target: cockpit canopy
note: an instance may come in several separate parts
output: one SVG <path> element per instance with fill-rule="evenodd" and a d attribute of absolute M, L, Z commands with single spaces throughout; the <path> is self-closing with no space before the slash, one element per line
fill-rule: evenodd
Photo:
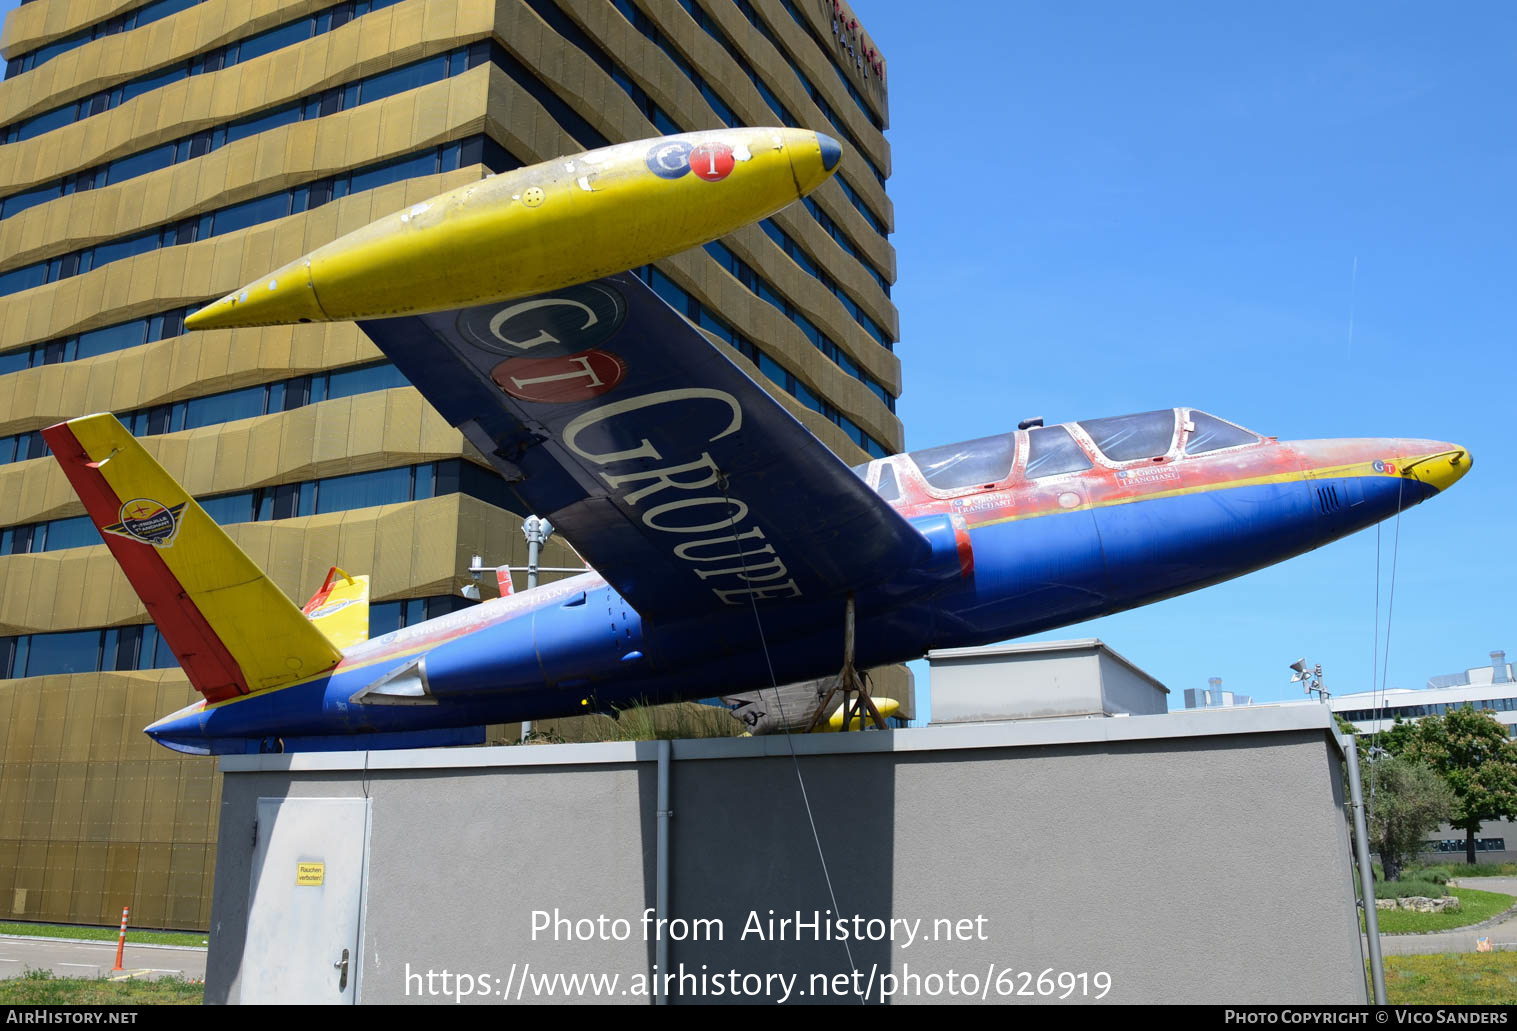
<path fill-rule="evenodd" d="M 1174 456 L 1180 458 L 1258 443 L 1262 436 L 1202 411 L 1180 408 L 1109 417 L 1025 430 L 1026 454 L 1018 479 L 1032 480 L 1085 471 L 1097 463 L 1116 464 Z M 1003 484 L 1018 468 L 1019 433 L 1006 433 L 964 442 L 910 452 L 907 456 L 933 493 L 956 493 L 976 488 L 984 490 Z M 895 465 L 899 459 L 882 459 L 853 468 L 867 483 L 875 465 L 881 469 L 874 488 L 888 501 L 900 496 L 900 483 Z"/>

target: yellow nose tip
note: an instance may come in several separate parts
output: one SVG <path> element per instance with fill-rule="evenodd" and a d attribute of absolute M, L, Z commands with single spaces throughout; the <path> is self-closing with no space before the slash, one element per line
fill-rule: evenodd
<path fill-rule="evenodd" d="M 833 176 L 839 167 L 841 159 L 841 148 L 835 140 L 824 134 L 799 130 L 786 130 L 785 135 L 786 148 L 799 194 L 804 196 Z"/>
<path fill-rule="evenodd" d="M 1466 475 L 1472 466 L 1472 457 L 1468 449 L 1448 443 L 1435 451 L 1418 456 L 1409 456 L 1403 460 L 1402 467 L 1403 474 L 1435 488 L 1441 492 Z"/>
<path fill-rule="evenodd" d="M 328 320 L 321 308 L 311 283 L 308 263 L 301 261 L 285 266 L 273 274 L 255 282 L 200 309 L 185 319 L 186 328 L 192 331 L 214 329 L 273 325 Z"/>

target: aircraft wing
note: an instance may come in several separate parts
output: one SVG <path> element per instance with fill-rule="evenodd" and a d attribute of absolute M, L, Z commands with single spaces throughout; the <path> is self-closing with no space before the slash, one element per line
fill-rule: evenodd
<path fill-rule="evenodd" d="M 928 542 L 785 409 L 634 275 L 623 273 L 529 298 L 430 314 L 360 322 L 360 326 L 436 408 L 491 460 L 529 510 L 549 519 L 593 567 L 648 620 L 694 614 L 729 606 L 823 599 L 877 583 L 927 556 Z"/>

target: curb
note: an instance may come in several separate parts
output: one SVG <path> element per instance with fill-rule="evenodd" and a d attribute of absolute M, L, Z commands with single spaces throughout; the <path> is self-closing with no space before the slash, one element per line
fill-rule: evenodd
<path fill-rule="evenodd" d="M 24 935 L 0 934 L 0 940 L 10 940 L 28 942 L 46 942 L 114 946 L 116 942 L 99 939 L 62 938 L 36 935 Z M 132 948 L 141 948 L 178 951 L 193 951 L 208 952 L 208 946 L 173 945 L 149 943 L 139 943 L 128 941 L 126 945 Z"/>

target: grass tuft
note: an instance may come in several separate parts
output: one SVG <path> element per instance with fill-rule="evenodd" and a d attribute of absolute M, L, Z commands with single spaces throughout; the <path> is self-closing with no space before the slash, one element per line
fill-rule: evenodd
<path fill-rule="evenodd" d="M 165 976 L 157 980 L 130 980 L 116 981 L 105 979 L 59 978 L 46 970 L 28 970 L 20 976 L 0 981 L 0 1005 L 200 1005 L 203 1001 L 204 984 Z"/>
<path fill-rule="evenodd" d="M 68 938 L 116 942 L 119 935 L 119 926 L 102 927 L 94 926 L 43 924 L 23 922 L 0 922 L 0 934 L 48 938 Z M 207 934 L 203 932 L 168 931 L 140 929 L 128 927 L 127 944 L 153 944 L 200 947 L 206 944 Z"/>
<path fill-rule="evenodd" d="M 1517 952 L 1448 954 L 1389 956 L 1384 958 L 1387 996 L 1389 1003 L 1403 1005 L 1517 1005 Z"/>

